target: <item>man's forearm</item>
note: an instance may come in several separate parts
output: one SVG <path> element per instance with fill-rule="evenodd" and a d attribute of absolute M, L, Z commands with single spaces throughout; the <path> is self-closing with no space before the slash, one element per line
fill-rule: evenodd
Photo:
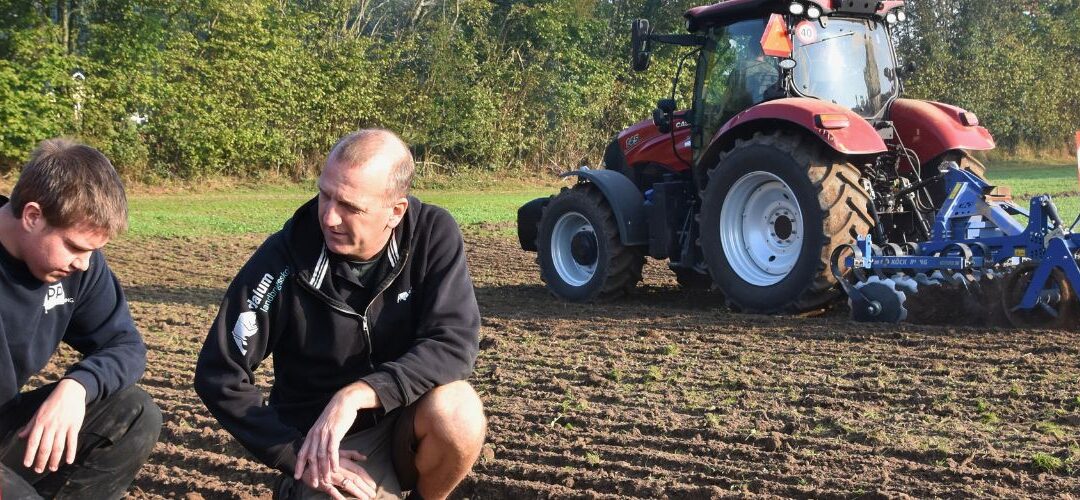
<path fill-rule="evenodd" d="M 371 386 L 366 381 L 358 381 L 347 386 L 338 391 L 338 396 L 342 398 L 343 402 L 347 405 L 358 410 L 381 408 L 382 405 L 377 394 Z"/>

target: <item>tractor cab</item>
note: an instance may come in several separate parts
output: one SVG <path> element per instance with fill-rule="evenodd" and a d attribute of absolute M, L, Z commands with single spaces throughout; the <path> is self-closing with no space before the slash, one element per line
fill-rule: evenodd
<path fill-rule="evenodd" d="M 688 115 L 695 131 L 692 142 L 697 158 L 722 128 L 737 115 L 760 103 L 783 98 L 809 98 L 840 105 L 873 124 L 885 120 L 889 104 L 900 95 L 900 76 L 904 71 L 898 68 L 889 27 L 907 18 L 900 1 L 884 2 L 815 0 L 795 1 L 761 0 L 731 0 L 689 10 L 685 15 L 690 36 L 648 34 L 648 21 L 637 21 L 633 32 L 636 69 L 646 69 L 652 42 L 699 46 L 692 110 Z"/>

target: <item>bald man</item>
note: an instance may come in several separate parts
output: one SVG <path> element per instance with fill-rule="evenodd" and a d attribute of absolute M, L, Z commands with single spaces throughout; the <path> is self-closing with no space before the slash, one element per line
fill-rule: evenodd
<path fill-rule="evenodd" d="M 468 382 L 478 349 L 479 314 L 458 225 L 446 211 L 408 195 L 414 168 L 409 148 L 391 132 L 371 128 L 348 135 L 333 148 L 318 181 L 319 195 L 300 207 L 280 231 L 270 236 L 247 262 L 230 285 L 198 359 L 194 387 L 210 411 L 231 434 L 260 460 L 284 473 L 274 488 L 276 498 L 402 498 L 445 498 L 467 474 L 478 457 L 486 431 L 481 401 Z M 275 380 L 265 403 L 253 375 L 261 362 L 272 354 Z"/>

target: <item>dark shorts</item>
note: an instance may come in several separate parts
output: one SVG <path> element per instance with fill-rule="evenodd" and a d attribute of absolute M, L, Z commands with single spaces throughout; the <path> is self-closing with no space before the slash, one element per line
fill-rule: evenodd
<path fill-rule="evenodd" d="M 345 437 L 339 447 L 343 450 L 354 450 L 368 457 L 361 464 L 376 483 L 377 499 L 388 499 L 403 498 L 404 494 L 415 487 L 418 474 L 415 465 L 415 457 L 417 445 L 414 428 L 415 411 L 413 406 L 392 412 L 379 420 L 375 426 Z M 323 499 L 330 498 L 327 494 L 309 488 L 301 482 L 283 475 L 276 490 L 276 498 L 295 500 Z"/>

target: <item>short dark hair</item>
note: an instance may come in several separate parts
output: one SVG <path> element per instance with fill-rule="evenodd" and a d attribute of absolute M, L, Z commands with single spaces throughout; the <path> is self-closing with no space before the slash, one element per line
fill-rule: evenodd
<path fill-rule="evenodd" d="M 10 196 L 11 209 L 15 217 L 21 217 L 24 208 L 28 202 L 38 202 L 48 224 L 59 229 L 82 225 L 106 231 L 111 238 L 127 229 L 127 202 L 122 181 L 109 160 L 99 151 L 89 146 L 64 138 L 55 138 L 42 141 L 32 154 L 30 160 L 23 168 Z"/>
<path fill-rule="evenodd" d="M 362 166 L 373 156 L 384 150 L 389 149 L 395 146 L 400 150 L 401 156 L 392 168 L 387 193 L 388 199 L 408 195 L 414 175 L 415 166 L 412 154 L 405 142 L 393 132 L 385 129 L 372 128 L 358 130 L 343 137 L 334 147 L 328 156 L 327 163 L 339 163 L 345 166 Z"/>

